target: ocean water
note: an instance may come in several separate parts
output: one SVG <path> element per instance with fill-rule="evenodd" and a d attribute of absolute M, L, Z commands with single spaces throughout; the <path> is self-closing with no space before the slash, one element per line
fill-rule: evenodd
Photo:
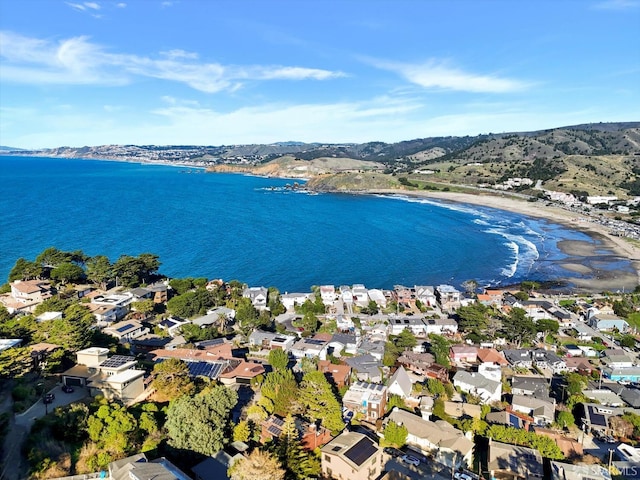
<path fill-rule="evenodd" d="M 4 281 L 17 258 L 24 257 L 30 260 L 50 245 L 63 250 L 82 250 L 89 255 L 105 254 L 114 262 L 121 254 L 136 255 L 147 252 L 160 255 L 161 272 L 172 277 L 194 276 L 239 280 L 254 286 L 277 286 L 282 292 L 308 291 L 312 285 L 361 283 L 370 288 L 391 288 L 394 284 L 417 285 L 459 284 L 472 278 L 482 285 L 512 284 L 524 280 L 547 280 L 576 275 L 559 267 L 564 254 L 555 246 L 558 240 L 590 240 L 586 235 L 546 221 L 488 208 L 401 197 L 339 194 L 309 194 L 284 188 L 295 181 L 228 174 L 212 174 L 190 168 L 101 161 L 0 156 L 0 281 Z"/>

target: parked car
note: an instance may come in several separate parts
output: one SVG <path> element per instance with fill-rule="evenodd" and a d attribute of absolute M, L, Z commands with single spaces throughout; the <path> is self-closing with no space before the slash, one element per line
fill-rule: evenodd
<path fill-rule="evenodd" d="M 611 444 L 616 443 L 616 441 L 614 437 L 610 436 L 606 436 L 603 438 L 605 442 Z"/>
<path fill-rule="evenodd" d="M 48 393 L 44 395 L 43 399 L 43 403 L 48 404 L 52 403 L 55 398 L 55 395 L 52 393 Z"/>
<path fill-rule="evenodd" d="M 391 456 L 396 457 L 403 455 L 403 452 L 395 448 L 390 447 L 386 447 L 383 449 L 384 453 L 385 453 Z"/>
<path fill-rule="evenodd" d="M 404 455 L 399 458 L 405 463 L 416 466 L 419 466 L 420 462 L 420 460 L 414 456 L 408 455 Z"/>
<path fill-rule="evenodd" d="M 61 390 L 65 393 L 70 393 L 74 392 L 74 388 L 71 386 L 67 385 L 63 385 L 61 388 Z"/>
<path fill-rule="evenodd" d="M 455 472 L 454 477 L 455 479 L 462 480 L 473 480 L 471 476 L 465 473 L 461 472 Z"/>

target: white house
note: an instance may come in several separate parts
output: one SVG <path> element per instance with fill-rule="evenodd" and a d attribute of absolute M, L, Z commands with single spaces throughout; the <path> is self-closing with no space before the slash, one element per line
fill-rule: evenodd
<path fill-rule="evenodd" d="M 320 287 L 320 295 L 322 300 L 325 305 L 332 305 L 335 301 L 337 297 L 334 285 L 324 285 Z"/>
<path fill-rule="evenodd" d="M 292 312 L 295 310 L 295 306 L 304 304 L 307 300 L 312 298 L 313 295 L 310 293 L 285 293 L 280 296 L 280 299 L 287 311 Z"/>
<path fill-rule="evenodd" d="M 397 395 L 404 399 L 411 397 L 412 389 L 412 383 L 410 378 L 403 366 L 400 366 L 392 376 L 389 380 L 388 385 L 388 393 Z"/>
<path fill-rule="evenodd" d="M 250 299 L 252 304 L 256 309 L 260 310 L 264 310 L 267 308 L 268 294 L 268 290 L 264 287 L 249 287 L 243 290 L 243 297 Z"/>
<path fill-rule="evenodd" d="M 369 298 L 368 291 L 364 285 L 360 284 L 354 284 L 352 287 L 352 292 L 354 301 L 358 306 L 362 307 L 366 307 L 369 302 Z"/>
<path fill-rule="evenodd" d="M 460 369 L 453 377 L 453 383 L 455 387 L 459 387 L 461 390 L 481 398 L 484 403 L 500 402 L 502 393 L 502 385 L 500 381 L 492 380 L 479 373 L 469 372 Z"/>
<path fill-rule="evenodd" d="M 373 301 L 381 308 L 386 308 L 387 304 L 387 300 L 382 290 L 376 289 L 369 289 L 368 292 L 369 299 Z"/>

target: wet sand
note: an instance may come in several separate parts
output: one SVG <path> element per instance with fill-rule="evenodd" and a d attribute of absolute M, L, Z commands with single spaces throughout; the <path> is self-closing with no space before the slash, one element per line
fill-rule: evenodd
<path fill-rule="evenodd" d="M 543 219 L 583 232 L 590 237 L 592 241 L 563 240 L 558 242 L 558 248 L 568 256 L 558 264 L 567 271 L 579 274 L 580 278 L 570 277 L 552 280 L 566 280 L 575 286 L 573 290 L 588 293 L 597 293 L 605 291 L 631 291 L 640 284 L 640 249 L 623 238 L 611 235 L 606 227 L 595 222 L 587 216 L 555 206 L 550 206 L 542 202 L 530 202 L 507 195 L 472 194 L 455 192 L 424 191 L 375 190 L 367 193 L 403 195 L 484 206 Z M 634 271 L 630 271 L 620 268 L 620 262 L 625 260 L 631 261 Z"/>

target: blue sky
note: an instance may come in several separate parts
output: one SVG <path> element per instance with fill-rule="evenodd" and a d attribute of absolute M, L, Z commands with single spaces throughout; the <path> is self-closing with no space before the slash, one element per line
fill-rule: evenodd
<path fill-rule="evenodd" d="M 0 5 L 0 145 L 24 148 L 113 144 L 184 144 L 217 145 L 284 141 L 333 142 L 397 141 L 423 137 L 534 130 L 589 122 L 640 121 L 640 0 L 468 0 L 403 1 L 363 0 L 320 1 L 236 0 L 111 1 L 1 0 Z"/>

